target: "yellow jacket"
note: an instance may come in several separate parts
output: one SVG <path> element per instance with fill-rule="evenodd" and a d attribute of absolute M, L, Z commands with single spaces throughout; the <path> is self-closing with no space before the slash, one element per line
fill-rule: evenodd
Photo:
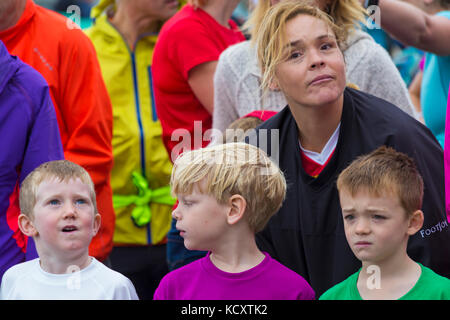
<path fill-rule="evenodd" d="M 165 204 L 152 200 L 146 204 L 154 191 L 158 190 L 167 195 L 172 165 L 161 138 L 162 129 L 156 113 L 153 91 L 151 64 L 153 51 L 157 35 L 148 35 L 139 38 L 132 52 L 116 28 L 109 22 L 105 13 L 97 7 L 93 11 L 95 18 L 93 25 L 85 31 L 95 46 L 105 82 L 110 96 L 113 108 L 113 146 L 114 164 L 111 174 L 111 183 L 114 196 L 116 219 L 116 226 L 113 240 L 115 244 L 136 245 L 157 244 L 164 240 L 167 233 L 170 228 L 173 199 Z M 141 222 L 141 226 L 136 226 L 136 219 L 131 219 L 137 211 L 136 207 L 151 213 L 150 223 Z M 148 183 L 149 190 L 139 190 L 136 186 L 139 182 Z M 103 9 L 102 5 L 107 1 L 102 0 L 99 5 Z M 133 182 L 133 173 L 138 182 Z M 126 201 L 115 201 L 123 197 Z"/>

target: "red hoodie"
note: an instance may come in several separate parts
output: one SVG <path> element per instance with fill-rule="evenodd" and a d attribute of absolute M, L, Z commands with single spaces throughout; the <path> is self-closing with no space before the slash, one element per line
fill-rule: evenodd
<path fill-rule="evenodd" d="M 115 218 L 112 202 L 112 193 L 110 183 L 110 172 L 112 168 L 113 160 L 111 141 L 112 137 L 112 106 L 101 73 L 95 50 L 90 40 L 85 36 L 81 30 L 72 28 L 71 21 L 59 14 L 36 5 L 31 0 L 27 0 L 24 12 L 15 26 L 0 32 L 0 38 L 4 43 L 11 55 L 15 55 L 41 73 L 49 84 L 51 97 L 55 107 L 65 158 L 83 166 L 89 173 L 95 185 L 98 209 L 102 219 L 100 230 L 90 245 L 90 254 L 101 260 L 105 260 L 112 248 L 112 238 L 114 230 Z"/>

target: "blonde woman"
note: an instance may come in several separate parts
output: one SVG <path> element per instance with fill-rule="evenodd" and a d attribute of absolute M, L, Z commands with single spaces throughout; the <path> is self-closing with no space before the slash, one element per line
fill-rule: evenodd
<path fill-rule="evenodd" d="M 232 46 L 223 52 L 218 62 L 214 80 L 214 103 L 213 128 L 224 131 L 231 122 L 255 110 L 264 109 L 279 111 L 286 105 L 286 100 L 281 92 L 271 89 L 263 99 L 261 88 L 261 72 L 257 62 L 255 45 L 254 41 L 262 25 L 262 18 L 272 5 L 281 1 L 279 0 L 259 0 L 247 23 L 251 36 L 251 40 Z M 365 12 L 358 0 L 315 0 L 314 4 L 330 15 L 339 26 L 343 28 L 344 34 L 343 52 L 345 56 L 347 81 L 357 85 L 361 90 L 385 99 L 399 107 L 408 114 L 413 115 L 413 107 L 405 84 L 387 52 L 380 46 L 367 34 L 356 27 L 360 22 L 364 22 Z"/>
<path fill-rule="evenodd" d="M 358 90 L 347 88 L 346 71 L 342 49 L 342 31 L 330 22 L 318 8 L 303 5 L 297 1 L 287 1 L 271 8 L 257 37 L 258 59 L 263 71 L 262 84 L 264 90 L 274 89 L 281 90 L 289 105 L 258 127 L 256 136 L 262 143 L 250 136 L 248 141 L 266 150 L 273 157 L 278 156 L 280 168 L 285 175 L 288 186 L 286 200 L 262 232 L 257 235 L 258 246 L 283 264 L 297 272 L 307 280 L 318 295 L 358 270 L 360 263 L 352 253 L 345 238 L 340 204 L 335 182 L 341 171 L 356 158 L 372 151 L 383 145 L 389 146 L 412 157 L 423 177 L 425 189 L 422 207 L 425 217 L 424 230 L 409 238 L 408 251 L 413 259 L 448 277 L 450 273 L 449 248 L 450 230 L 446 226 L 446 217 L 444 205 L 444 179 L 442 150 L 430 130 L 389 102 Z M 376 250 L 377 245 L 363 229 L 360 240 L 367 242 L 366 250 Z M 440 232 L 423 231 L 437 226 L 441 227 Z M 272 133 L 277 133 L 280 139 L 271 139 Z M 264 142 L 273 143 L 265 147 Z"/>

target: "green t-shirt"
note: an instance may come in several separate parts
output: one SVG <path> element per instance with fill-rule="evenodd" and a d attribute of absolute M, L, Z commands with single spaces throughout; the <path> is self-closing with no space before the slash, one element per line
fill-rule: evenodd
<path fill-rule="evenodd" d="M 430 269 L 420 264 L 421 270 L 421 275 L 417 282 L 412 289 L 398 300 L 450 300 L 450 279 L 440 276 Z M 361 269 L 349 277 L 345 280 L 326 291 L 318 300 L 362 300 L 362 299 L 357 288 L 357 282 L 359 274 Z"/>

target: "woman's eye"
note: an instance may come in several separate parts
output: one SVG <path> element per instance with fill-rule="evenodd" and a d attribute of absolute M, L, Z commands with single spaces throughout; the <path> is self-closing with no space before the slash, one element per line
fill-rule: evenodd
<path fill-rule="evenodd" d="M 321 47 L 321 50 L 327 50 L 333 47 L 332 46 L 332 45 L 328 43 L 325 43 L 327 44 L 323 44 Z"/>
<path fill-rule="evenodd" d="M 379 215 L 375 215 L 374 214 L 373 219 L 378 220 L 384 220 L 387 218 L 385 216 Z"/>
<path fill-rule="evenodd" d="M 289 57 L 289 59 L 296 59 L 302 56 L 302 54 L 298 51 L 291 53 Z"/>

